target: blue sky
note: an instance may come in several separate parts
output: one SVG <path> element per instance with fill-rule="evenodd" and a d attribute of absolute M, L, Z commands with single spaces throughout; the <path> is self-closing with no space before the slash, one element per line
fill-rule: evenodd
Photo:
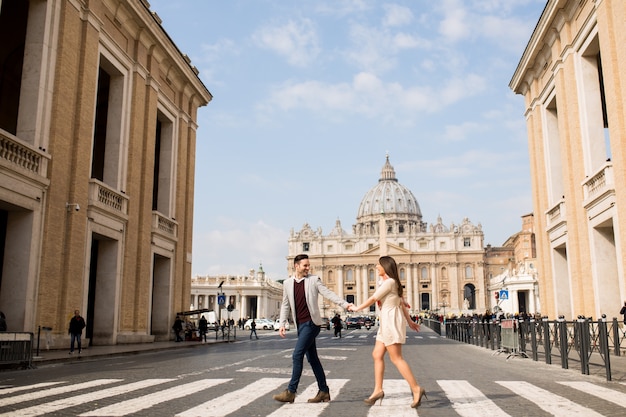
<path fill-rule="evenodd" d="M 328 234 L 339 218 L 345 231 L 351 231 L 362 198 L 378 181 L 387 152 L 400 182 L 414 192 L 426 223 L 435 223 L 440 215 L 444 224 L 459 223 L 465 218 L 483 227 L 486 245 L 501 246 L 507 238 L 521 229 L 521 216 L 532 211 L 529 159 L 523 100 L 507 87 L 545 4 L 545 0 L 420 0 L 391 2 L 363 0 L 150 0 L 151 9 L 159 15 L 169 36 L 200 71 L 199 76 L 215 98 L 198 112 L 197 157 L 194 212 L 193 275 L 244 274 L 261 264 L 269 277 L 280 280 L 287 276 L 287 241 L 291 229 L 299 230 L 305 223 Z"/>

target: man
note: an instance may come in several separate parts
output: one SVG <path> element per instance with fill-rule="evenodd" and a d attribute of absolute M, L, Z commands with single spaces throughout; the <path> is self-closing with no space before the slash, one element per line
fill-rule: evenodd
<path fill-rule="evenodd" d="M 331 398 L 324 371 L 317 352 L 315 339 L 320 332 L 320 328 L 323 324 L 319 309 L 318 300 L 318 294 L 347 310 L 352 304 L 348 303 L 326 287 L 318 276 L 309 275 L 310 267 L 310 262 L 306 253 L 295 256 L 294 263 L 295 274 L 283 282 L 283 299 L 281 307 L 279 335 L 284 339 L 286 334 L 285 323 L 290 313 L 297 328 L 297 342 L 292 355 L 293 365 L 291 379 L 287 389 L 279 394 L 272 396 L 276 401 L 293 403 L 303 370 L 303 361 L 306 354 L 317 381 L 319 391 L 314 398 L 308 399 L 309 403 L 329 402 Z"/>
<path fill-rule="evenodd" d="M 184 341 L 183 336 L 182 338 L 181 334 L 183 330 L 183 322 L 179 316 L 178 317 L 177 315 L 172 328 L 174 330 L 176 337 L 175 343 L 176 342 L 180 342 Z"/>
<path fill-rule="evenodd" d="M 341 338 L 341 334 L 342 326 L 341 319 L 338 313 L 337 312 L 331 321 L 333 323 L 334 331 L 334 337 L 337 338 L 337 337 Z"/>
<path fill-rule="evenodd" d="M 252 319 L 252 321 L 250 325 L 251 332 L 250 333 L 250 339 L 252 339 L 252 335 L 255 334 L 253 335 L 257 338 L 255 339 L 259 339 L 257 334 L 256 331 L 256 324 L 255 319 Z"/>
<path fill-rule="evenodd" d="M 199 326 L 198 326 L 200 338 L 201 343 L 206 343 L 207 341 L 208 322 L 206 318 L 202 315 L 199 321 Z"/>
<path fill-rule="evenodd" d="M 75 340 L 77 343 L 78 352 L 79 356 L 81 352 L 81 341 L 82 331 L 85 326 L 85 322 L 83 318 L 79 315 L 79 310 L 75 310 L 74 315 L 70 321 L 68 331 L 71 337 L 71 342 L 69 355 L 74 353 Z"/>

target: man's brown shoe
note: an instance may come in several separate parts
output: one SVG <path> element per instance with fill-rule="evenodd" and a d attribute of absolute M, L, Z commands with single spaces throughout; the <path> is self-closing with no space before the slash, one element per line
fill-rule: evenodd
<path fill-rule="evenodd" d="M 293 403 L 295 399 L 295 393 L 292 392 L 287 389 L 286 390 L 280 393 L 273 396 L 273 399 L 280 402 L 285 402 Z"/>
<path fill-rule="evenodd" d="M 325 392 L 320 390 L 314 398 L 308 399 L 308 402 L 311 403 L 330 402 L 331 398 L 329 392 Z"/>

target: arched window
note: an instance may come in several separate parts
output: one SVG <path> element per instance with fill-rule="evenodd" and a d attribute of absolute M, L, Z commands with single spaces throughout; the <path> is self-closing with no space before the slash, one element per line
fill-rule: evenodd
<path fill-rule="evenodd" d="M 473 269 L 471 265 L 466 265 L 465 268 L 465 278 L 468 279 L 472 279 L 473 277 Z"/>
<path fill-rule="evenodd" d="M 369 269 L 368 274 L 369 278 L 369 282 L 375 282 L 376 278 L 374 269 Z"/>
<path fill-rule="evenodd" d="M 352 269 L 348 269 L 346 273 L 346 282 L 351 283 L 355 282 L 354 281 L 354 276 L 353 271 Z"/>
<path fill-rule="evenodd" d="M 428 268 L 424 266 L 424 267 L 421 268 L 421 274 L 420 276 L 422 280 L 428 280 L 429 276 L 428 275 Z"/>
<path fill-rule="evenodd" d="M 333 271 L 331 270 L 329 270 L 327 276 L 327 282 L 329 283 L 333 283 Z"/>
<path fill-rule="evenodd" d="M 399 271 L 399 278 L 401 281 L 405 281 L 406 277 L 405 269 L 403 268 L 402 267 Z"/>
<path fill-rule="evenodd" d="M 441 274 L 442 280 L 447 280 L 448 278 L 447 268 L 446 267 L 442 267 L 441 270 Z"/>

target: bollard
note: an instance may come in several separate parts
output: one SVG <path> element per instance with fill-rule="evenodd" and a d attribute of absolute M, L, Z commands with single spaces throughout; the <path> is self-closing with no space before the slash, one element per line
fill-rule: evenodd
<path fill-rule="evenodd" d="M 621 354 L 620 347 L 620 343 L 619 326 L 617 318 L 614 317 L 612 323 L 613 330 L 614 352 L 613 352 L 615 356 L 620 356 Z"/>
<path fill-rule="evenodd" d="M 563 316 L 559 316 L 558 320 L 559 338 L 559 347 L 561 358 L 561 364 L 563 369 L 568 369 L 568 352 L 567 329 L 567 324 Z"/>
<path fill-rule="evenodd" d="M 544 316 L 542 318 L 543 332 L 543 336 L 545 356 L 545 360 L 546 364 L 551 364 L 551 350 L 550 331 L 550 327 L 548 317 Z"/>
<path fill-rule="evenodd" d="M 538 352 L 537 337 L 535 323 L 535 319 L 531 318 L 529 322 L 530 323 L 531 333 L 531 341 L 532 357 L 534 361 L 538 361 Z"/>
<path fill-rule="evenodd" d="M 600 344 L 600 356 L 604 359 L 605 365 L 605 369 L 607 381 L 612 381 L 611 372 L 609 352 L 608 341 L 608 336 L 606 320 L 606 316 L 607 315 L 603 314 L 601 319 L 598 319 L 599 340 Z"/>

